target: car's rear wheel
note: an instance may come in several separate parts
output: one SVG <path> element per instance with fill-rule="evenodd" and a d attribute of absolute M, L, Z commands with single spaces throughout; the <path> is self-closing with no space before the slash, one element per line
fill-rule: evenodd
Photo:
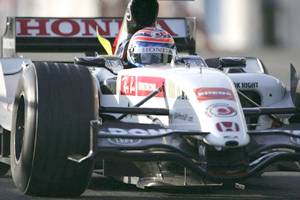
<path fill-rule="evenodd" d="M 13 113 L 11 137 L 11 169 L 14 182 L 19 189 L 25 194 L 41 196 L 78 196 L 83 193 L 89 182 L 93 166 L 93 160 L 88 160 L 78 164 L 68 160 L 68 156 L 73 155 L 86 155 L 89 151 L 89 127 L 90 121 L 96 119 L 97 115 L 97 106 L 95 85 L 92 77 L 87 68 L 82 67 L 69 64 L 46 62 L 35 62 L 34 64 L 25 68 L 20 79 L 16 93 L 13 109 Z"/>

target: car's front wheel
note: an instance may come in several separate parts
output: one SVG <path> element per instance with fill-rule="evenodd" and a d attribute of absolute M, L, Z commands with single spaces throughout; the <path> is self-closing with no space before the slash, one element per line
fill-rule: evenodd
<path fill-rule="evenodd" d="M 90 145 L 89 128 L 90 121 L 97 118 L 97 103 L 96 99 L 97 95 L 93 79 L 88 69 L 83 67 L 67 64 L 47 62 L 36 62 L 24 69 L 17 88 L 13 110 L 12 128 L 11 135 L 11 167 L 12 175 L 15 185 L 25 194 L 41 196 L 77 196 L 83 193 L 89 182 L 93 166 L 93 160 L 88 160 L 80 164 L 68 160 L 68 156 L 73 155 L 84 155 L 88 154 Z"/>

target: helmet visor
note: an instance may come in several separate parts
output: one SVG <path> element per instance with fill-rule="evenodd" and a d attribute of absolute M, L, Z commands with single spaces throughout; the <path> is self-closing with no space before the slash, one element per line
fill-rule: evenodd
<path fill-rule="evenodd" d="M 160 54 L 156 53 L 152 54 L 149 53 L 145 54 L 140 54 L 138 55 L 140 63 L 145 65 L 154 64 L 162 64 L 169 63 L 171 62 L 172 56 L 167 54 Z"/>
<path fill-rule="evenodd" d="M 159 43 L 158 44 L 148 43 L 144 42 L 146 43 L 139 43 L 139 47 L 138 45 L 134 47 L 129 48 L 129 59 L 131 63 L 137 66 L 141 66 L 155 64 L 162 64 L 171 63 L 173 56 L 176 52 L 175 47 L 173 48 L 165 46 L 161 46 L 163 45 Z"/>

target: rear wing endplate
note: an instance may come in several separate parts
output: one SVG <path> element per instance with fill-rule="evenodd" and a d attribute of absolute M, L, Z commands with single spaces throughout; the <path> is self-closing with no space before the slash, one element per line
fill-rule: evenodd
<path fill-rule="evenodd" d="M 47 18 L 25 17 L 9 17 L 7 20 L 5 32 L 1 39 L 1 57 L 14 57 L 17 53 L 24 52 L 86 52 L 97 52 L 100 54 L 104 54 L 105 52 L 102 46 L 98 42 L 96 34 L 97 26 L 100 35 L 108 39 L 112 44 L 121 27 L 122 23 L 122 18 L 111 18 L 107 17 L 95 18 Z M 179 52 L 184 52 L 195 53 L 195 18 L 159 18 L 157 21 L 157 26 L 162 28 L 169 32 L 174 38 Z"/>

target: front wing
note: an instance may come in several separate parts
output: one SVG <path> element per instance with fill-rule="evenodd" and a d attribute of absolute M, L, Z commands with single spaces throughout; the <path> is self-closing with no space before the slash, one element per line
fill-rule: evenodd
<path fill-rule="evenodd" d="M 89 154 L 85 156 L 81 155 L 70 155 L 69 160 L 80 163 L 88 159 L 92 159 L 95 157 L 100 157 L 103 159 L 109 159 L 131 161 L 170 161 L 175 162 L 189 169 L 201 177 L 213 181 L 236 181 L 248 178 L 258 173 L 273 163 L 279 161 L 300 161 L 300 129 L 300 124 L 296 124 L 278 129 L 270 129 L 262 131 L 254 131 L 248 132 L 251 138 L 251 142 L 246 148 L 249 161 L 249 165 L 247 169 L 244 173 L 232 173 L 230 172 L 216 175 L 208 171 L 206 167 L 197 162 L 198 154 L 198 149 L 192 148 L 185 138 L 191 136 L 201 139 L 210 133 L 205 132 L 187 131 L 179 131 L 166 128 L 159 125 L 151 124 L 128 123 L 116 122 L 103 122 L 95 120 L 91 122 L 90 134 L 91 138 L 90 150 Z"/>

